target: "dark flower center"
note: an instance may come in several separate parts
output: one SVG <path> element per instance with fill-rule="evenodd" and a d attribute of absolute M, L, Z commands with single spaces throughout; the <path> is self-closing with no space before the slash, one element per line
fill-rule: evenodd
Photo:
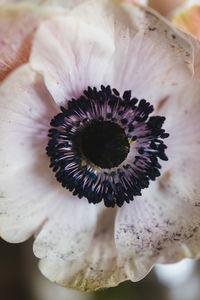
<path fill-rule="evenodd" d="M 150 103 L 143 99 L 139 100 L 131 97 L 131 91 L 125 91 L 121 97 L 119 93 L 115 88 L 111 90 L 110 86 L 104 87 L 102 85 L 99 91 L 95 88 L 88 88 L 80 98 L 68 101 L 68 108 L 61 107 L 61 112 L 54 117 L 50 123 L 51 127 L 49 133 L 50 140 L 46 149 L 51 161 L 50 166 L 56 174 L 56 178 L 62 185 L 80 198 L 84 197 L 87 198 L 89 203 L 98 203 L 103 201 L 106 207 L 122 206 L 124 202 L 128 203 L 133 200 L 135 196 L 141 196 L 141 190 L 148 187 L 150 180 L 155 180 L 160 174 L 161 166 L 158 159 L 168 160 L 165 151 L 167 147 L 162 140 L 169 136 L 162 127 L 166 117 L 156 116 L 149 116 L 153 111 L 153 107 Z"/>
<path fill-rule="evenodd" d="M 79 140 L 81 149 L 86 158 L 93 163 L 99 167 L 111 169 L 111 168 L 116 167 L 125 160 L 129 152 L 130 146 L 128 139 L 123 128 L 122 128 L 117 124 L 113 122 L 109 121 L 93 121 L 81 131 L 78 135 Z"/>

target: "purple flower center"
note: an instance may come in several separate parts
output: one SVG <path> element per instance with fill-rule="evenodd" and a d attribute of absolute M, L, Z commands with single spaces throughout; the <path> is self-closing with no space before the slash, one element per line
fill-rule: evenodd
<path fill-rule="evenodd" d="M 158 116 L 148 117 L 153 111 L 153 106 L 144 99 L 139 101 L 135 98 L 131 98 L 131 91 L 125 91 L 122 98 L 116 89 L 111 90 L 110 86 L 105 87 L 103 85 L 98 92 L 96 88 L 88 88 L 80 98 L 72 100 L 68 102 L 68 108 L 61 107 L 61 112 L 53 118 L 49 132 L 50 139 L 47 148 L 47 154 L 51 160 L 50 166 L 56 174 L 56 178 L 63 186 L 71 191 L 80 198 L 84 197 L 87 198 L 89 203 L 97 203 L 103 200 L 107 207 L 122 206 L 124 202 L 128 203 L 133 200 L 134 196 L 141 196 L 141 189 L 149 187 L 149 180 L 155 180 L 160 174 L 161 165 L 159 164 L 158 159 L 167 160 L 165 152 L 166 146 L 162 140 L 170 135 L 162 128 L 165 118 Z"/>

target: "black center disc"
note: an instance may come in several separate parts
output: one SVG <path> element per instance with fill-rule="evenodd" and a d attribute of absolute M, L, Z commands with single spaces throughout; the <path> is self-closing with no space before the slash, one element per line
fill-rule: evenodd
<path fill-rule="evenodd" d="M 130 148 L 129 142 L 127 137 L 123 128 L 122 128 L 117 124 L 110 121 L 94 121 L 84 128 L 79 134 L 79 138 L 81 150 L 87 159 L 96 165 L 102 168 L 111 168 L 116 167 L 122 163 L 126 158 L 129 152 Z"/>

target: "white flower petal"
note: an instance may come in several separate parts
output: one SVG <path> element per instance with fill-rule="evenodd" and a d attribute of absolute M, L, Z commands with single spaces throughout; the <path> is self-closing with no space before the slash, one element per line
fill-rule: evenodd
<path fill-rule="evenodd" d="M 130 204 L 126 204 L 121 208 L 117 210 L 117 217 L 115 217 L 115 211 L 108 211 L 111 209 L 106 209 L 100 217 L 98 223 L 91 245 L 86 254 L 76 260 L 65 261 L 56 259 L 42 259 L 40 262 L 40 270 L 50 280 L 64 286 L 84 290 L 95 290 L 99 288 L 114 286 L 125 280 L 137 281 L 143 278 L 150 270 L 155 263 L 170 263 L 175 262 L 185 257 L 192 257 L 200 255 L 199 246 L 200 239 L 198 234 L 200 226 L 199 215 L 199 208 L 192 207 L 187 203 L 182 204 L 181 199 L 176 199 L 172 203 L 169 192 L 163 198 L 163 192 L 159 190 L 151 189 L 149 194 L 147 190 L 143 198 L 138 197 Z M 114 234 L 113 231 L 115 221 L 115 243 L 113 239 Z"/>
<path fill-rule="evenodd" d="M 99 86 L 103 83 L 107 83 L 108 82 L 104 79 L 106 72 L 109 72 L 109 63 L 112 57 L 114 50 L 114 48 L 107 36 L 101 29 L 92 27 L 87 24 L 72 18 L 67 18 L 65 17 L 48 21 L 43 24 L 38 31 L 36 37 L 31 58 L 31 62 L 34 69 L 44 74 L 46 83 L 49 90 L 58 104 L 63 106 L 66 102 L 66 99 L 70 99 L 73 97 L 79 97 L 83 91 L 89 84 L 92 86 Z M 60 35 L 56 35 L 58 31 Z"/>
<path fill-rule="evenodd" d="M 141 262 L 141 266 L 146 266 L 147 272 L 154 263 L 160 262 L 163 263 L 168 263 L 177 261 L 184 257 L 195 257 L 200 255 L 199 245 L 200 241 L 199 229 L 200 227 L 200 170 L 199 172 L 200 159 L 199 155 L 200 151 L 200 120 L 199 116 L 200 112 L 200 81 L 194 79 L 188 82 L 187 88 L 182 89 L 167 99 L 164 99 L 157 108 L 155 113 L 167 116 L 164 127 L 171 136 L 165 141 L 168 146 L 167 153 L 169 161 L 162 163 L 163 167 L 161 171 L 163 175 L 153 182 L 147 190 L 143 190 L 142 196 L 135 199 L 132 203 L 121 208 L 118 212 L 115 225 L 115 236 L 117 249 L 126 256 L 134 256 L 135 260 Z"/>
<path fill-rule="evenodd" d="M 0 128 L 1 132 L 0 151 L 0 180 L 1 184 L 0 191 L 0 209 L 1 213 L 0 218 L 0 232 L 2 237 L 8 241 L 13 242 L 20 242 L 27 239 L 37 230 L 41 230 L 35 244 L 35 252 L 39 257 L 56 255 L 54 256 L 59 257 L 71 251 L 76 246 L 79 239 L 80 248 L 80 252 L 87 247 L 93 232 L 93 226 L 95 222 L 96 213 L 95 215 L 96 208 L 91 205 L 89 207 L 86 199 L 81 200 L 73 196 L 57 182 L 53 173 L 49 166 L 49 159 L 44 151 L 47 144 L 49 123 L 52 118 L 58 111 L 57 107 L 46 89 L 41 77 L 35 75 L 28 65 L 18 69 L 6 80 L 5 80 L 0 88 Z M 43 229 L 40 228 L 43 222 L 46 222 Z M 76 237 L 70 237 L 71 232 Z M 67 232 L 70 227 L 70 234 Z M 50 234 L 46 238 L 45 234 Z M 63 241 L 63 248 L 61 245 Z"/>
<path fill-rule="evenodd" d="M 170 133 L 170 137 L 166 141 L 168 148 L 166 152 L 168 156 L 169 160 L 163 164 L 163 176 L 158 179 L 158 183 L 164 188 L 166 192 L 171 193 L 174 198 L 178 197 L 185 201 L 190 203 L 193 205 L 200 205 L 200 171 L 199 167 L 200 163 L 200 116 L 200 81 L 197 79 L 193 79 L 188 83 L 186 88 L 182 89 L 170 97 L 159 107 L 155 113 L 166 116 L 166 120 L 164 126 L 166 131 Z"/>
<path fill-rule="evenodd" d="M 133 278 L 141 278 L 145 274 L 139 274 L 132 258 L 129 260 L 122 256 L 118 255 L 114 241 L 114 233 L 113 235 L 114 222 L 116 210 L 111 208 L 105 208 L 99 218 L 91 245 L 87 253 L 78 259 L 65 261 L 56 259 L 42 259 L 40 262 L 40 270 L 50 280 L 66 287 L 69 287 L 87 291 L 94 290 L 104 287 L 114 286 L 129 278 L 131 273 Z"/>
<path fill-rule="evenodd" d="M 174 199 L 172 195 L 168 192 L 164 192 L 161 187 L 158 186 L 153 189 L 151 188 L 143 194 L 143 196 L 134 200 L 130 205 L 126 205 L 120 210 L 118 212 L 115 225 L 115 235 L 116 247 L 120 253 L 129 257 L 134 257 L 136 264 L 138 263 L 138 268 L 146 269 L 146 273 L 156 263 L 173 263 L 185 257 L 196 257 L 200 255 L 199 245 L 200 241 L 199 231 L 200 227 L 200 223 L 199 219 L 200 213 L 200 209 L 183 202 L 181 198 Z"/>
<path fill-rule="evenodd" d="M 81 95 L 84 89 L 90 86 L 110 85 L 122 92 L 126 89 L 131 89 L 136 97 L 144 97 L 154 103 L 159 99 L 168 95 L 174 91 L 178 85 L 183 84 L 190 77 L 193 66 L 193 46 L 176 29 L 153 12 L 124 1 L 119 2 L 103 0 L 99 1 L 93 0 L 84 2 L 73 9 L 65 18 L 59 17 L 44 22 L 39 28 L 35 37 L 31 59 L 32 67 L 44 75 L 46 84 L 48 89 L 58 104 L 66 104 L 67 100 Z"/>
<path fill-rule="evenodd" d="M 87 199 L 77 199 L 71 194 L 71 199 L 64 197 L 63 193 L 59 193 L 55 196 L 54 202 L 58 202 L 57 206 L 51 214 L 48 221 L 46 222 L 37 236 L 33 246 L 34 254 L 40 258 L 47 258 L 52 259 L 59 258 L 63 261 L 76 259 L 87 251 L 89 247 L 95 227 L 97 218 L 98 206 L 89 205 Z M 62 188 L 60 185 L 61 192 L 62 192 Z"/>
<path fill-rule="evenodd" d="M 50 188 L 52 180 L 48 183 L 50 172 L 45 172 L 48 168 L 48 160 L 44 150 L 48 140 L 47 134 L 49 121 L 57 111 L 56 106 L 41 80 L 42 79 L 34 74 L 28 66 L 24 66 L 12 73 L 8 79 L 4 81 L 0 88 L 0 128 L 1 132 L 0 151 L 0 171 L 1 193 L 1 220 L 4 222 L 1 225 L 2 236 L 6 239 L 12 241 L 20 241 L 26 239 L 41 223 L 41 215 L 40 211 L 42 207 L 40 200 L 46 191 L 44 183 L 47 182 Z M 24 222 L 25 217 L 28 225 L 23 228 Z M 10 227 L 6 221 L 7 219 L 11 221 Z M 36 216 L 31 218 L 32 214 L 36 214 Z M 48 201 L 44 198 L 44 202 Z"/>
<path fill-rule="evenodd" d="M 194 78 L 200 78 L 200 43 L 199 39 L 196 38 L 190 34 L 186 33 L 184 33 L 185 37 L 192 43 L 194 51 Z"/>

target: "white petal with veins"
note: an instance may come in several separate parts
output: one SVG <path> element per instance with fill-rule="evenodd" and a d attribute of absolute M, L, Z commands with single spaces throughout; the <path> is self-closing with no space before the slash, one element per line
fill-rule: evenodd
<path fill-rule="evenodd" d="M 0 88 L 0 128 L 1 132 L 0 147 L 0 231 L 3 238 L 11 242 L 21 242 L 35 233 L 34 253 L 41 259 L 40 267 L 42 272 L 53 281 L 63 285 L 86 290 L 115 285 L 124 280 L 129 279 L 136 281 L 144 277 L 156 262 L 174 262 L 181 258 L 199 256 L 199 193 L 200 189 L 199 170 L 199 124 L 199 81 L 191 76 L 198 77 L 198 59 L 195 58 L 198 41 L 192 42 L 152 11 L 124 1 L 88 0 L 83 2 L 64 16 L 55 16 L 41 23 L 35 35 L 30 61 L 30 65 L 20 67 L 4 80 Z M 169 161 L 163 164 L 162 176 L 130 204 L 115 210 L 105 208 L 100 205 L 89 205 L 87 199 L 78 199 L 67 190 L 62 188 L 49 168 L 49 160 L 45 152 L 48 140 L 49 121 L 59 112 L 59 105 L 66 105 L 69 99 L 79 97 L 88 86 L 99 88 L 100 84 L 109 85 L 122 93 L 128 88 L 136 98 L 144 98 L 154 104 L 157 114 L 166 116 L 166 129 L 170 134 L 167 144 Z"/>
<path fill-rule="evenodd" d="M 200 205 L 200 173 L 199 169 L 200 161 L 200 117 L 199 119 L 200 111 L 200 81 L 197 79 L 193 79 L 187 83 L 187 88 L 182 89 L 170 96 L 155 114 L 166 115 L 165 127 L 166 131 L 170 132 L 170 136 L 166 141 L 167 147 L 168 145 L 167 153 L 169 161 L 164 164 L 162 170 L 163 176 L 158 179 L 157 183 L 165 187 L 166 192 L 172 193 L 173 198 L 179 197 L 184 201 L 191 203 L 193 205 Z"/>
<path fill-rule="evenodd" d="M 137 197 L 134 202 L 128 205 L 124 205 L 118 212 L 115 225 L 115 234 L 116 244 L 119 251 L 127 255 L 134 256 L 135 260 L 144 261 L 148 269 L 153 263 L 160 262 L 174 262 L 184 257 L 195 257 L 200 255 L 198 246 L 200 241 L 199 233 L 200 225 L 199 218 L 200 220 L 200 173 L 199 171 L 200 159 L 199 155 L 200 151 L 200 120 L 199 116 L 200 112 L 200 81 L 192 79 L 187 85 L 187 89 L 182 89 L 172 95 L 168 99 L 164 99 L 157 108 L 155 114 L 166 115 L 165 127 L 167 132 L 170 132 L 170 136 L 166 141 L 168 148 L 166 152 L 169 160 L 163 164 L 162 175 L 156 181 L 151 183 L 149 189 L 142 191 L 142 197 Z"/>
<path fill-rule="evenodd" d="M 199 234 L 200 224 L 199 218 L 200 214 L 200 209 L 183 202 L 181 198 L 176 197 L 176 200 L 169 192 L 165 192 L 161 187 L 156 189 L 150 188 L 144 192 L 142 197 L 135 199 L 135 201 L 129 205 L 125 205 L 118 213 L 115 225 L 115 236 L 116 246 L 120 253 L 129 257 L 134 256 L 135 261 L 146 267 L 147 272 L 151 266 L 156 263 L 173 263 L 185 257 L 195 257 L 200 255 L 199 247 L 198 247 L 200 240 Z"/>
<path fill-rule="evenodd" d="M 57 103 L 64 105 L 68 99 L 79 97 L 88 86 L 99 88 L 100 84 L 110 85 L 122 92 L 131 88 L 137 98 L 144 97 L 153 103 L 173 92 L 178 85 L 182 85 L 191 75 L 193 60 L 193 49 L 191 44 L 173 27 L 151 11 L 147 11 L 130 3 L 121 1 L 117 6 L 113 1 L 92 1 L 86 1 L 71 10 L 67 17 L 56 17 L 43 23 L 40 27 L 35 37 L 31 59 L 32 68 L 44 75 L 47 87 Z"/>
<path fill-rule="evenodd" d="M 49 167 L 49 160 L 45 152 L 45 148 L 48 140 L 48 136 L 49 123 L 53 116 L 58 112 L 58 108 L 46 89 L 44 84 L 42 78 L 31 71 L 28 64 L 16 70 L 0 87 L 0 95 L 1 99 L 0 108 L 0 128 L 1 132 L 0 151 L 0 171 L 1 193 L 0 209 L 1 213 L 0 220 L 0 224 L 1 236 L 8 241 L 13 242 L 20 242 L 25 240 L 33 234 L 36 230 L 40 231 L 35 241 L 34 250 L 37 256 L 42 257 L 64 257 L 72 255 L 74 258 L 73 249 L 76 249 L 75 257 L 86 251 L 90 243 L 96 221 L 96 213 L 97 207 L 88 204 L 86 200 L 81 200 L 71 195 L 70 192 L 62 188 L 56 180 L 52 171 Z M 42 228 L 40 227 L 46 222 Z"/>

